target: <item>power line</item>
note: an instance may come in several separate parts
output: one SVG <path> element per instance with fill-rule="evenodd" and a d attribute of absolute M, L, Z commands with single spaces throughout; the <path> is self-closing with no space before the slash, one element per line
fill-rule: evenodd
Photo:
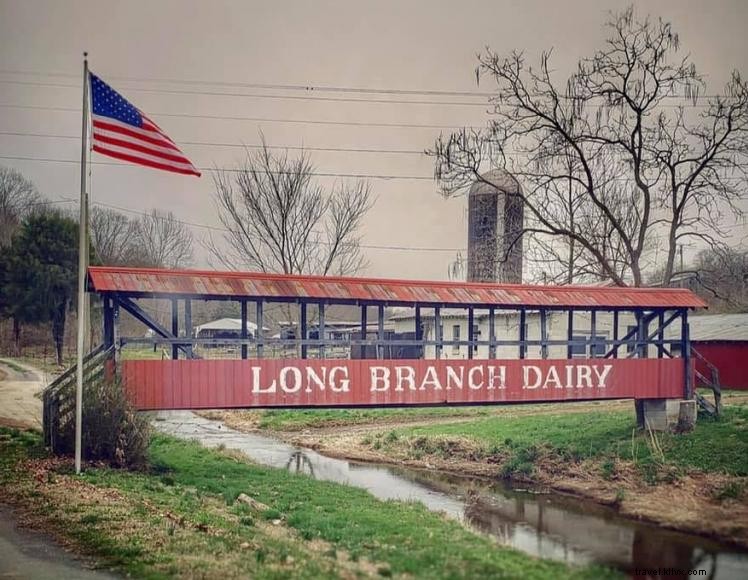
<path fill-rule="evenodd" d="M 311 92 L 326 92 L 364 94 L 383 94 L 425 96 L 453 96 L 489 98 L 497 95 L 491 92 L 443 90 L 433 89 L 415 89 L 368 87 L 359 87 L 305 84 L 261 83 L 218 81 L 187 79 L 117 76 L 106 76 L 109 80 L 154 83 L 160 83 L 205 86 L 220 86 L 270 90 L 281 90 Z M 81 74 L 2 69 L 0 74 L 6 74 L 45 77 L 62 77 L 79 79 Z M 699 95 L 700 98 L 735 98 L 731 95 L 714 93 Z M 664 98 L 690 100 L 684 96 L 678 95 L 663 95 Z"/>
<path fill-rule="evenodd" d="M 377 104 L 436 105 L 441 106 L 471 106 L 486 107 L 491 104 L 487 102 L 433 101 L 423 101 L 396 99 L 383 99 L 339 97 L 330 97 L 269 94 L 251 93 L 233 93 L 229 92 L 165 89 L 158 89 L 134 87 L 118 87 L 118 90 L 136 92 L 164 94 L 189 95 L 218 96 L 265 99 L 296 100 Z M 27 86 L 80 89 L 79 85 L 0 79 L 0 83 Z"/>
<path fill-rule="evenodd" d="M 108 79 L 119 81 L 162 83 L 188 85 L 238 87 L 255 89 L 301 91 L 308 92 L 327 92 L 365 94 L 384 94 L 426 96 L 436 96 L 489 97 L 494 95 L 488 92 L 390 88 L 329 86 L 321 85 L 266 83 L 232 82 L 224 81 L 211 81 L 190 79 L 156 78 L 117 76 L 106 75 Z M 0 70 L 0 74 L 13 74 L 17 75 L 80 78 L 80 74 L 40 72 L 16 70 Z"/>
<path fill-rule="evenodd" d="M 393 175 L 322 172 L 311 172 L 310 175 L 316 177 L 326 177 L 360 179 L 403 180 L 415 180 L 434 181 L 434 176 Z M 74 160 L 36 157 L 28 156 L 8 156 L 0 155 L 0 159 L 22 161 L 32 161 L 58 163 L 80 164 L 80 160 Z M 238 173 L 243 171 L 242 169 L 199 166 L 196 168 L 203 171 L 221 171 L 229 173 Z M 89 161 L 90 164 L 134 168 L 140 167 L 138 165 L 103 161 Z M 279 176 L 284 172 L 268 172 Z"/>
<path fill-rule="evenodd" d="M 463 128 L 474 129 L 484 128 L 477 126 L 446 125 L 430 124 L 402 123 L 372 122 L 336 121 L 309 119 L 293 119 L 214 115 L 179 113 L 153 112 L 151 116 L 158 117 L 196 118 L 200 119 L 219 120 L 263 122 L 341 126 L 347 126 L 418 129 L 438 129 L 455 130 Z M 73 112 L 81 114 L 81 109 L 73 107 L 57 107 L 0 103 L 0 107 L 7 108 L 35 110 L 43 110 L 61 112 Z"/>
<path fill-rule="evenodd" d="M 269 144 L 268 149 L 277 150 L 291 150 L 325 152 L 368 153 L 402 154 L 413 155 L 424 155 L 424 150 L 394 149 L 363 148 L 325 147 L 287 146 L 270 146 Z M 261 149 L 264 145 L 252 144 L 228 143 L 178 140 L 179 145 L 208 146 L 249 149 Z M 70 135 L 39 133 L 31 133 L 7 131 L 0 131 L 0 135 L 42 138 L 73 139 L 80 140 L 80 135 Z"/>
<path fill-rule="evenodd" d="M 376 104 L 413 105 L 468 106 L 481 107 L 488 110 L 494 105 L 490 97 L 484 102 L 432 101 L 424 101 L 389 99 L 365 99 L 345 97 L 328 97 L 248 93 L 233 93 L 227 92 L 145 88 L 137 87 L 117 87 L 123 92 L 138 92 L 163 94 L 237 97 L 263 99 L 292 100 Z M 0 79 L 0 84 L 14 84 L 23 86 L 80 89 L 80 85 Z M 700 103 L 675 95 L 663 95 L 663 97 L 683 99 L 685 102 L 678 104 L 666 104 L 660 103 L 656 106 L 663 108 L 707 108 L 710 103 Z M 605 103 L 596 103 L 586 102 L 585 106 L 591 108 L 600 108 L 609 106 Z M 558 95 L 559 99 L 572 101 L 573 97 Z M 712 95 L 712 97 L 731 98 L 723 95 Z"/>

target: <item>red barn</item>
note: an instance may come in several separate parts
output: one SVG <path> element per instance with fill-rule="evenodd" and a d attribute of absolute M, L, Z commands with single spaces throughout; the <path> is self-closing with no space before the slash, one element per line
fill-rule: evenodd
<path fill-rule="evenodd" d="M 724 388 L 748 390 L 748 313 L 734 314 L 696 315 L 690 318 L 690 334 L 693 348 L 718 369 L 721 386 Z M 705 376 L 709 376 L 709 370 L 704 362 L 696 358 L 696 369 Z"/>

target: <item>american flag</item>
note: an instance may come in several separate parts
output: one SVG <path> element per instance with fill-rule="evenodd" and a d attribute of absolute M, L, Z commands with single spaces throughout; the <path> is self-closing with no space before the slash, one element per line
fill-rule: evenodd
<path fill-rule="evenodd" d="M 93 151 L 125 161 L 171 172 L 200 176 L 201 174 L 184 155 L 175 144 L 156 124 L 96 75 L 90 73 L 93 134 Z"/>

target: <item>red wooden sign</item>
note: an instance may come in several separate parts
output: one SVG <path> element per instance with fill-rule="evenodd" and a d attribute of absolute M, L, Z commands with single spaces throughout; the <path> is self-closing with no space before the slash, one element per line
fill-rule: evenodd
<path fill-rule="evenodd" d="M 685 372 L 683 359 L 463 360 L 338 360 L 264 359 L 259 360 L 130 360 L 122 362 L 122 376 L 136 408 L 140 410 L 281 407 L 324 407 L 458 404 L 480 404 L 633 398 L 682 398 L 684 393 Z"/>

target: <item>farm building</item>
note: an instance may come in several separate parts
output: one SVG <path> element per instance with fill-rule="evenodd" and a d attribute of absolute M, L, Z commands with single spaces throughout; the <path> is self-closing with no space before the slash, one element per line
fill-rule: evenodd
<path fill-rule="evenodd" d="M 689 322 L 693 348 L 719 370 L 719 380 L 723 388 L 742 389 L 748 390 L 748 312 L 738 314 L 709 314 L 691 317 Z M 696 369 L 703 374 L 708 376 L 708 367 L 701 359 L 696 359 Z"/>
<path fill-rule="evenodd" d="M 238 318 L 221 318 L 194 327 L 193 335 L 195 338 L 226 339 L 236 339 L 241 337 L 242 319 Z M 247 320 L 247 329 L 249 336 L 254 338 L 258 326 L 254 323 Z"/>

